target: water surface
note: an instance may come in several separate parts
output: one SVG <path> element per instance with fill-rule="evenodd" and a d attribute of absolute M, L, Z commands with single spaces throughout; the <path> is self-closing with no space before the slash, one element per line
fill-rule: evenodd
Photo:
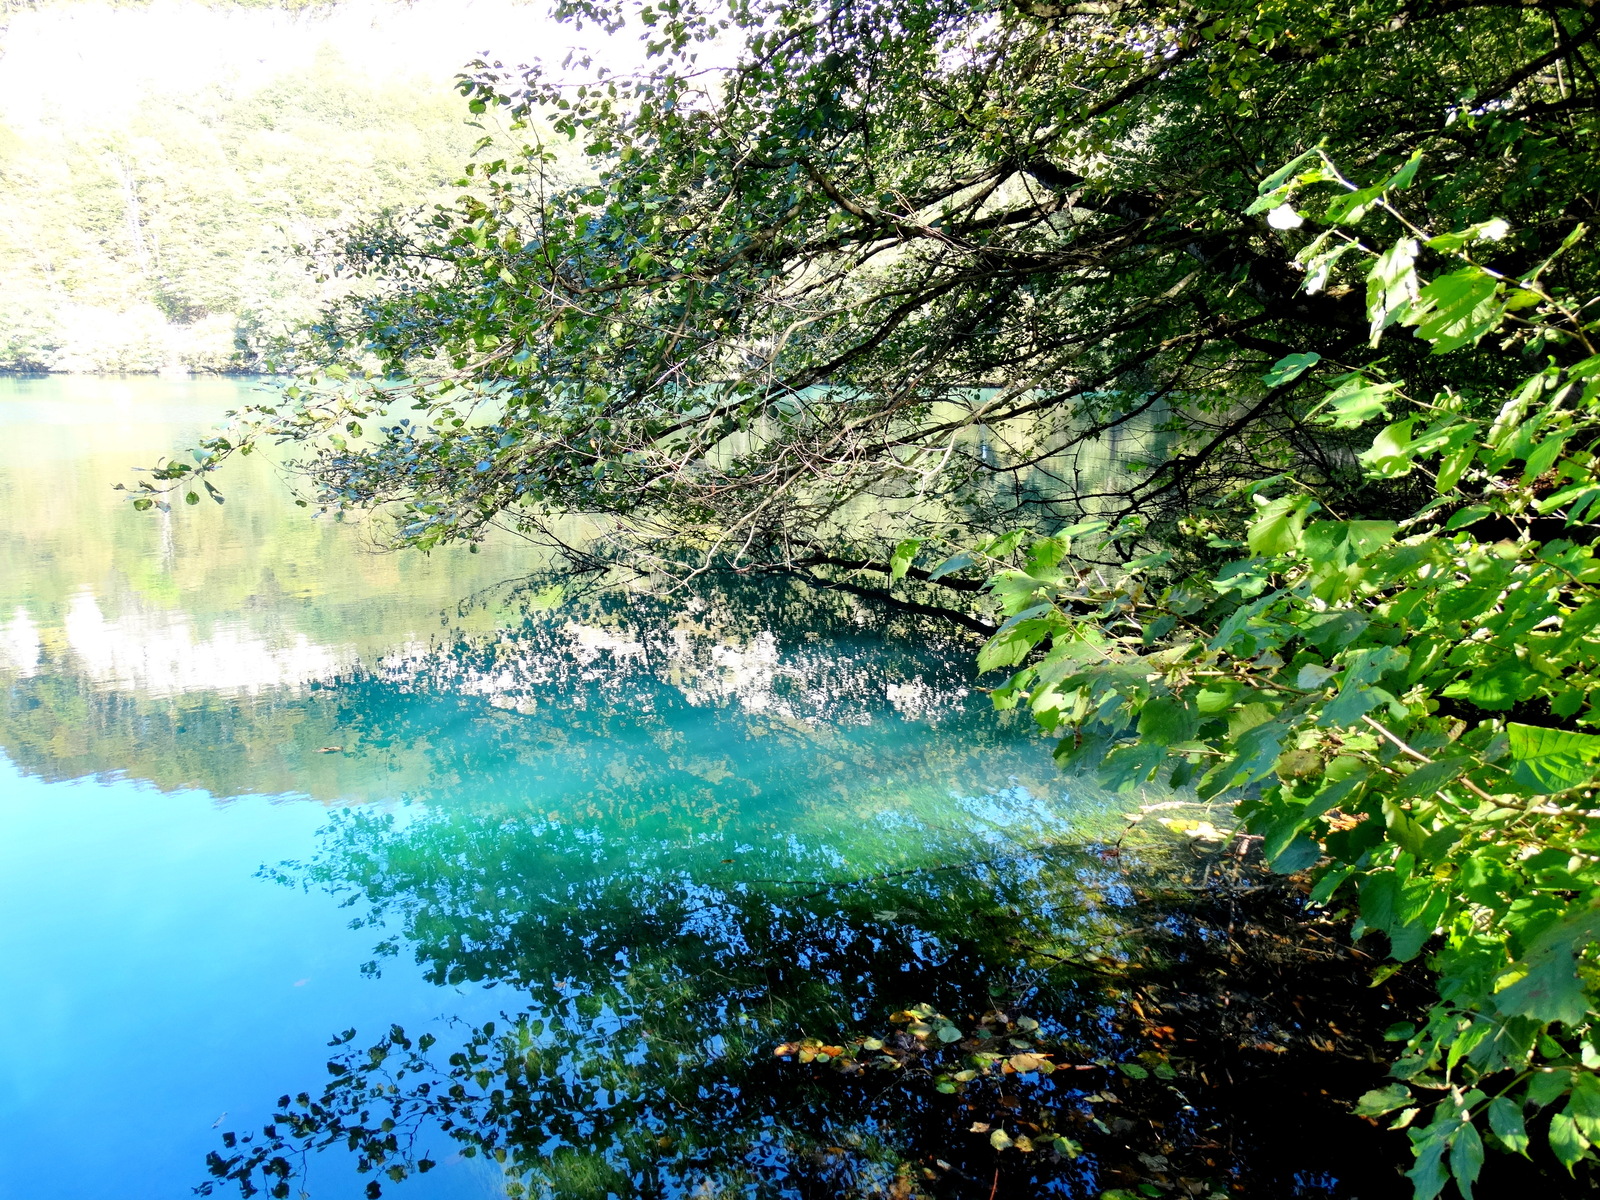
<path fill-rule="evenodd" d="M 969 980 L 993 973 L 991 960 L 950 933 L 955 915 L 1021 911 L 991 877 L 959 865 L 1056 834 L 1098 807 L 1068 790 L 1027 728 L 1002 721 L 972 688 L 969 646 L 906 629 L 862 601 L 778 583 L 665 598 L 584 588 L 515 540 L 426 556 L 381 553 L 371 528 L 310 517 L 279 468 L 258 457 L 222 480 L 227 502 L 136 515 L 112 487 L 245 397 L 251 382 L 59 378 L 0 382 L 0 957 L 8 968 L 0 1016 L 0 1198 L 184 1197 L 225 1132 L 260 1128 L 281 1094 L 321 1088 L 334 1034 L 364 1048 L 395 1026 L 467 1046 L 490 1018 L 538 1024 L 568 1101 L 547 1088 L 526 1116 L 549 1123 L 519 1143 L 564 1159 L 561 1195 L 690 1190 L 714 1178 L 788 1195 L 797 1159 L 877 1118 L 797 1116 L 781 1088 L 681 1078 L 706 1111 L 655 1131 L 629 1087 L 660 1088 L 663 1013 L 678 1014 L 677 1053 L 698 1062 L 733 1056 L 726 1030 L 882 1017 L 936 989 L 958 958 Z M 466 1158 L 429 1113 L 416 1126 L 439 1166 L 401 1186 L 415 1196 L 504 1195 L 509 1177 L 491 1153 Z M 296 1185 L 321 1198 L 370 1194 L 345 1152 L 316 1156 Z M 730 1114 L 723 1159 L 685 1148 L 722 1113 Z M 628 1067 L 607 1091 L 578 1094 L 604 1061 Z M 1037 866 L 1007 876 L 1048 910 Z M 870 1162 L 896 1161 L 889 1129 Z M 652 1155 L 670 1169 L 638 1175 Z"/>

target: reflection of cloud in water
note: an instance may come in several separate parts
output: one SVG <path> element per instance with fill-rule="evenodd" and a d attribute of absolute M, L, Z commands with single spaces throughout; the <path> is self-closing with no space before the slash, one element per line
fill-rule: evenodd
<path fill-rule="evenodd" d="M 963 701 L 969 690 L 964 687 L 941 689 L 929 685 L 920 674 L 906 683 L 889 683 L 886 688 L 887 700 L 906 719 L 929 719 L 964 710 Z"/>
<path fill-rule="evenodd" d="M 299 689 L 313 681 L 328 679 L 354 666 L 351 652 L 314 643 L 303 634 L 295 634 L 275 645 L 238 624 L 219 625 L 209 638 L 199 638 L 187 614 L 173 611 L 133 612 L 108 621 L 92 593 L 85 589 L 72 597 L 64 623 L 65 638 L 86 677 L 98 686 L 162 696 L 205 691 L 249 695 L 280 689 Z"/>
<path fill-rule="evenodd" d="M 19 605 L 9 621 L 0 622 L 0 666 L 19 678 L 28 678 L 38 673 L 43 649 L 38 629 L 26 610 Z"/>
<path fill-rule="evenodd" d="M 966 651 L 884 655 L 884 644 L 870 636 L 856 643 L 806 635 L 782 640 L 772 628 L 742 624 L 706 606 L 609 625 L 553 616 L 489 635 L 401 642 L 375 662 L 362 662 L 353 646 L 318 642 L 301 633 L 262 634 L 242 620 L 218 624 L 202 637 L 186 612 L 135 607 L 110 620 L 87 587 L 72 597 L 62 628 L 74 671 L 98 688 L 162 697 L 206 692 L 239 695 L 306 691 L 370 678 L 410 692 L 478 697 L 495 707 L 529 713 L 550 702 L 569 708 L 598 703 L 654 713 L 668 696 L 697 708 L 735 708 L 782 722 L 859 724 L 890 708 L 906 720 L 933 721 L 962 712 L 968 695 Z M 40 632 L 24 609 L 0 625 L 0 666 L 21 677 L 38 674 L 45 656 Z"/>
<path fill-rule="evenodd" d="M 609 703 L 624 702 L 641 712 L 655 711 L 663 686 L 693 707 L 732 707 L 793 722 L 862 722 L 889 706 L 908 719 L 928 720 L 962 711 L 968 688 L 956 678 L 930 684 L 921 673 L 907 680 L 883 657 L 881 645 L 864 644 L 854 649 L 834 641 L 782 643 L 770 628 L 731 634 L 712 623 L 690 619 L 620 630 L 576 622 L 533 624 L 489 640 L 451 645 L 407 644 L 381 659 L 374 674 L 402 688 L 485 697 L 495 707 L 530 712 L 555 696 L 565 706 L 582 706 L 595 697 Z M 964 679 L 963 662 L 951 672 Z"/>

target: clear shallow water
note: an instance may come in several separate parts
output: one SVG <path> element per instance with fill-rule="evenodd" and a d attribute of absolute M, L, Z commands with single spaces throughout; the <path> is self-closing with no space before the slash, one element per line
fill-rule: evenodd
<path fill-rule="evenodd" d="M 364 529 L 309 518 L 259 458 L 223 482 L 229 503 L 136 515 L 109 489 L 233 403 L 246 385 L 230 381 L 0 380 L 0 806 L 0 1198 L 183 1197 L 224 1131 L 259 1128 L 281 1093 L 321 1087 L 332 1034 L 354 1027 L 361 1048 L 395 1024 L 457 1042 L 502 1009 L 539 1022 L 569 1093 L 542 1092 L 521 1146 L 601 1146 L 568 1162 L 561 1195 L 620 1193 L 658 1110 L 713 1105 L 650 1153 L 688 1164 L 658 1187 L 673 1195 L 714 1168 L 667 1143 L 728 1118 L 731 1145 L 758 1145 L 801 1120 L 772 1088 L 755 1088 L 760 1112 L 731 1116 L 752 1085 L 684 1078 L 695 1093 L 641 1109 L 616 1080 L 598 1097 L 570 1090 L 600 1063 L 633 1062 L 631 1080 L 661 1078 L 649 1044 L 668 1020 L 688 1023 L 669 1041 L 695 1063 L 731 1056 L 729 1031 L 834 1017 L 868 1019 L 937 988 L 941 963 L 981 978 L 989 960 L 948 928 L 965 913 L 1016 914 L 993 877 L 924 869 L 1010 849 L 1083 819 L 1041 746 L 971 691 L 970 648 L 912 637 L 854 601 L 779 584 L 666 601 L 627 593 L 584 594 L 570 581 L 505 582 L 548 567 L 515 543 L 428 557 L 376 554 Z M 504 1194 L 503 1170 L 460 1155 L 421 1117 L 440 1164 L 398 1194 L 453 1197 Z M 321 1155 L 311 1177 L 317 1198 L 365 1194 L 348 1162 Z M 1014 869 L 1008 887 L 1037 891 L 1043 867 Z"/>

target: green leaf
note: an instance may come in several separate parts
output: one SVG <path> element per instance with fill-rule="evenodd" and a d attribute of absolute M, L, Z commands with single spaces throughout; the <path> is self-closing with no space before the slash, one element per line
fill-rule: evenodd
<path fill-rule="evenodd" d="M 1450 1155 L 1450 1168 L 1463 1195 L 1468 1200 L 1472 1200 L 1472 1188 L 1478 1177 L 1484 1161 L 1484 1148 L 1481 1138 L 1471 1121 L 1464 1123 L 1454 1137 Z"/>
<path fill-rule="evenodd" d="M 1389 416 L 1387 407 L 1393 400 L 1397 385 L 1393 383 L 1371 383 L 1361 376 L 1354 375 L 1347 378 L 1336 388 L 1326 396 L 1319 407 L 1330 410 L 1329 424 L 1338 429 L 1354 428 L 1373 418 Z"/>
<path fill-rule="evenodd" d="M 1493 509 L 1485 505 L 1470 505 L 1454 513 L 1445 524 L 1445 530 L 1451 531 L 1471 524 L 1493 513 Z"/>
<path fill-rule="evenodd" d="M 1585 1138 L 1592 1143 L 1600 1141 L 1600 1080 L 1586 1071 L 1574 1074 L 1572 1095 L 1566 1111 L 1570 1115 Z"/>
<path fill-rule="evenodd" d="M 1409 188 L 1415 179 L 1422 157 L 1421 151 L 1415 151 L 1405 164 L 1391 176 L 1384 186 L 1388 189 L 1400 190 Z"/>
<path fill-rule="evenodd" d="M 1370 556 L 1390 543 L 1398 529 L 1397 523 L 1390 521 L 1365 520 L 1361 521 L 1317 521 L 1307 527 L 1304 536 L 1304 553 L 1314 564 L 1344 567 Z"/>
<path fill-rule="evenodd" d="M 992 638 L 980 649 L 977 666 L 980 673 L 1006 666 L 1013 666 L 1022 662 L 1044 636 L 1042 622 L 1027 621 Z"/>
<path fill-rule="evenodd" d="M 1291 382 L 1299 377 L 1307 370 L 1321 360 L 1321 354 L 1314 352 L 1306 352 L 1286 356 L 1278 361 L 1262 378 L 1269 388 L 1275 388 Z"/>
<path fill-rule="evenodd" d="M 1487 1112 L 1490 1129 L 1510 1151 L 1527 1156 L 1529 1139 L 1520 1107 L 1512 1101 L 1500 1096 L 1489 1103 Z"/>
<path fill-rule="evenodd" d="M 1377 201 L 1381 200 L 1384 190 L 1382 184 L 1350 192 L 1336 198 L 1330 203 L 1323 217 L 1324 221 L 1334 224 L 1353 224 L 1359 221 Z"/>
<path fill-rule="evenodd" d="M 1526 1103 L 1538 1107 L 1544 1107 L 1567 1093 L 1570 1075 L 1567 1071 L 1546 1070 L 1536 1072 L 1529 1081 L 1526 1097 Z"/>
<path fill-rule="evenodd" d="M 890 557 L 889 564 L 891 581 L 903 578 L 923 544 L 921 539 L 905 539 L 897 545 Z"/>
<path fill-rule="evenodd" d="M 1294 874 L 1313 866 L 1322 856 L 1323 850 L 1320 844 L 1309 836 L 1303 834 L 1294 838 L 1281 852 L 1270 858 L 1268 865 L 1276 873 L 1287 875 Z"/>
<path fill-rule="evenodd" d="M 1310 502 L 1306 496 L 1290 495 L 1271 501 L 1262 508 L 1256 520 L 1250 525 L 1247 537 L 1249 548 L 1257 554 L 1267 556 L 1286 553 L 1299 546 L 1301 531 Z"/>
<path fill-rule="evenodd" d="M 1414 262 L 1418 247 L 1416 239 L 1400 238 L 1378 258 L 1368 275 L 1367 310 L 1370 323 L 1370 344 L 1376 346 L 1385 327 L 1404 314 L 1419 293 Z"/>
<path fill-rule="evenodd" d="M 1589 997 L 1576 972 L 1575 955 L 1600 935 L 1600 908 L 1591 908 L 1568 917 L 1538 937 L 1521 960 L 1527 968 L 1525 975 L 1494 995 L 1494 1004 L 1501 1013 L 1510 1016 L 1526 1016 L 1542 1022 L 1559 1021 L 1574 1027 L 1586 1019 L 1589 1007 Z"/>
<path fill-rule="evenodd" d="M 1158 746 L 1168 746 L 1189 740 L 1193 735 L 1196 725 L 1195 717 L 1184 703 L 1157 697 L 1146 703 L 1139 713 L 1138 732 L 1142 739 Z"/>
<path fill-rule="evenodd" d="M 946 559 L 932 568 L 929 574 L 929 582 L 936 581 L 949 574 L 974 566 L 976 561 L 973 555 L 968 552 L 961 552 Z"/>
<path fill-rule="evenodd" d="M 1573 1168 L 1583 1157 L 1588 1147 L 1588 1142 L 1579 1131 L 1573 1119 L 1564 1113 L 1559 1113 L 1552 1116 L 1548 1136 L 1549 1145 L 1558 1160 L 1572 1173 Z"/>
<path fill-rule="evenodd" d="M 1312 158 L 1320 156 L 1320 148 L 1314 148 L 1301 153 L 1258 185 L 1258 194 L 1263 196 L 1274 191 L 1284 184 L 1301 164 Z"/>
<path fill-rule="evenodd" d="M 1389 794 L 1396 799 L 1418 798 L 1428 796 L 1445 787 L 1472 767 L 1473 759 L 1457 756 L 1437 760 L 1419 767 L 1401 779 Z"/>
<path fill-rule="evenodd" d="M 1455 253 L 1474 241 L 1500 241 L 1510 232 L 1510 226 L 1503 219 L 1494 218 L 1471 226 L 1463 230 L 1439 235 L 1427 240 L 1425 244 L 1428 248 L 1444 253 Z"/>
<path fill-rule="evenodd" d="M 1412 1180 L 1414 1191 L 1413 1200 L 1434 1200 L 1443 1190 L 1449 1178 L 1442 1161 L 1447 1144 L 1444 1138 L 1437 1135 L 1429 1138 L 1419 1146 L 1416 1165 L 1406 1175 Z"/>
<path fill-rule="evenodd" d="M 1496 300 L 1499 282 L 1478 267 L 1469 267 L 1436 279 L 1422 289 L 1407 323 L 1416 325 L 1416 336 L 1433 343 L 1433 353 L 1444 353 L 1476 341 L 1499 324 L 1504 308 Z"/>
<path fill-rule="evenodd" d="M 1600 757 L 1600 736 L 1581 734 L 1561 730 L 1529 726 L 1513 722 L 1506 726 L 1513 769 L 1512 776 L 1518 784 L 1540 794 L 1554 794 L 1586 783 L 1595 776 L 1595 760 Z"/>

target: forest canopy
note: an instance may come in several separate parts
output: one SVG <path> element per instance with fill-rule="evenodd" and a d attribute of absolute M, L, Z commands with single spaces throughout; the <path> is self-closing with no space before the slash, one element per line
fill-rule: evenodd
<path fill-rule="evenodd" d="M 301 442 L 325 504 L 399 503 L 398 542 L 425 547 L 509 523 L 537 537 L 553 514 L 590 513 L 610 532 L 604 551 L 664 569 L 890 569 L 891 548 L 908 540 L 960 544 L 1016 526 L 1048 527 L 1094 515 L 1121 521 L 1123 557 L 1153 548 L 1152 538 L 1237 518 L 1236 488 L 1286 471 L 1385 516 L 1408 510 L 1411 480 L 1371 480 L 1356 459 L 1364 435 L 1308 424 L 1329 370 L 1403 373 L 1471 396 L 1519 369 L 1499 348 L 1470 343 L 1446 357 L 1414 337 L 1374 340 L 1363 284 L 1342 249 L 1284 205 L 1258 203 L 1260 181 L 1316 145 L 1351 178 L 1380 181 L 1425 161 L 1406 198 L 1418 227 L 1431 233 L 1505 220 L 1500 253 L 1529 266 L 1549 256 L 1593 202 L 1592 14 L 1584 7 L 1386 1 L 1359 5 L 980 4 L 943 2 L 623 6 L 652 40 L 653 69 L 576 86 L 484 63 L 462 84 L 475 111 L 553 117 L 555 135 L 475 162 L 473 198 L 422 219 L 373 222 L 345 244 L 342 267 L 363 282 L 300 346 L 301 379 L 282 405 L 211 445 L 204 468 L 259 436 Z M 1329 176 L 1318 199 L 1334 226 L 1366 215 L 1371 194 Z M 585 151 L 594 175 L 574 183 L 552 160 L 563 143 Z M 1513 321 L 1511 357 L 1564 351 Z M 615 24 L 624 9 L 573 3 L 568 18 Z M 1286 354 L 1319 355 L 1315 374 L 1271 375 Z M 1550 267 L 1557 281 L 1588 268 L 1583 242 Z"/>

